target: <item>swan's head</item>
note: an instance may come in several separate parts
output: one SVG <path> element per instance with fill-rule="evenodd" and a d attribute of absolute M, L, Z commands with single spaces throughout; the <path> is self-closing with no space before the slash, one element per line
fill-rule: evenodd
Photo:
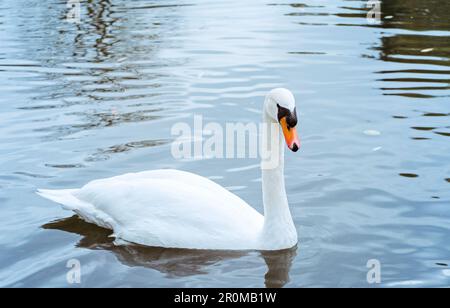
<path fill-rule="evenodd" d="M 298 137 L 296 129 L 297 123 L 297 117 L 295 99 L 291 91 L 283 88 L 276 88 L 269 92 L 266 98 L 265 111 L 270 118 L 280 124 L 287 146 L 295 153 L 300 147 L 300 141 Z"/>

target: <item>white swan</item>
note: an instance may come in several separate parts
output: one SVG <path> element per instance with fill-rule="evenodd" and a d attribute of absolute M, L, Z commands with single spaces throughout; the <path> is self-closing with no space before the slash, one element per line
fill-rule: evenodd
<path fill-rule="evenodd" d="M 148 246 L 197 249 L 226 250 L 278 250 L 292 247 L 297 244 L 297 233 L 289 210 L 284 182 L 284 157 L 283 134 L 289 148 L 294 151 L 298 150 L 300 145 L 295 128 L 297 121 L 294 98 L 290 90 L 279 88 L 271 91 L 266 97 L 263 110 L 263 122 L 276 129 L 263 129 L 263 143 L 271 145 L 271 153 L 272 163 L 264 165 L 264 159 L 262 165 L 262 182 L 264 209 L 265 216 L 263 216 L 241 199 L 224 188 L 208 179 L 191 173 L 175 170 L 156 170 L 127 174 L 106 179 L 92 181 L 80 189 L 54 190 L 37 190 L 41 196 L 63 205 L 65 209 L 71 210 L 87 221 L 112 230 L 117 244 L 133 243 Z"/>

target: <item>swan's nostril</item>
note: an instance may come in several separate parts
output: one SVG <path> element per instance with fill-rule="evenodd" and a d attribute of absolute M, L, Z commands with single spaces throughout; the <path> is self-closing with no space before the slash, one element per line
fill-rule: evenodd
<path fill-rule="evenodd" d="M 291 150 L 294 152 L 296 152 L 300 149 L 299 148 L 298 146 L 295 142 L 292 146 Z"/>

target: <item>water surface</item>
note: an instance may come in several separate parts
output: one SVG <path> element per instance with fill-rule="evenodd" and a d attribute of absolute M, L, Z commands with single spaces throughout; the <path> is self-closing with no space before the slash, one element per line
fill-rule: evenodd
<path fill-rule="evenodd" d="M 156 1 L 94 0 L 81 2 L 81 23 L 67 23 L 65 1 L 3 0 L 0 9 L 0 287 L 68 287 L 66 261 L 75 258 L 82 262 L 82 287 L 142 286 L 147 287 L 313 287 L 366 287 L 367 260 L 378 259 L 382 266 L 382 286 L 448 286 L 450 282 L 450 138 L 450 3 L 446 0 L 382 1 L 382 21 L 372 24 L 367 21 L 366 1 L 323 0 L 296 2 L 271 0 L 253 1 Z M 262 211 L 260 172 L 255 159 L 175 160 L 171 154 L 171 126 L 180 121 L 191 123 L 194 115 L 202 115 L 206 122 L 259 122 L 264 93 L 279 85 L 293 90 L 297 100 L 303 149 L 286 155 L 286 184 L 292 213 L 299 233 L 299 247 L 281 252 L 210 252 L 134 247 L 114 247 L 107 231 L 85 223 L 34 193 L 37 187 L 55 189 L 78 187 L 93 179 L 154 168 L 177 168 L 208 176 Z"/>

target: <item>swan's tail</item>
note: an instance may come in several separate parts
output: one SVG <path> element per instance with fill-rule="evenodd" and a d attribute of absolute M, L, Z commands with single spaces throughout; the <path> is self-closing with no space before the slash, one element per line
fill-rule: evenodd
<path fill-rule="evenodd" d="M 42 197 L 50 200 L 62 205 L 64 209 L 71 210 L 76 210 L 84 207 L 84 203 L 77 198 L 73 193 L 79 190 L 77 189 L 52 190 L 38 189 L 36 193 Z"/>
<path fill-rule="evenodd" d="M 35 192 L 44 198 L 48 199 L 62 205 L 64 209 L 73 211 L 82 219 L 90 223 L 94 223 L 101 227 L 109 229 L 113 229 L 113 220 L 109 216 L 104 213 L 100 211 L 96 210 L 94 206 L 77 198 L 75 194 L 79 189 L 50 190 L 49 190 L 39 189 Z"/>

